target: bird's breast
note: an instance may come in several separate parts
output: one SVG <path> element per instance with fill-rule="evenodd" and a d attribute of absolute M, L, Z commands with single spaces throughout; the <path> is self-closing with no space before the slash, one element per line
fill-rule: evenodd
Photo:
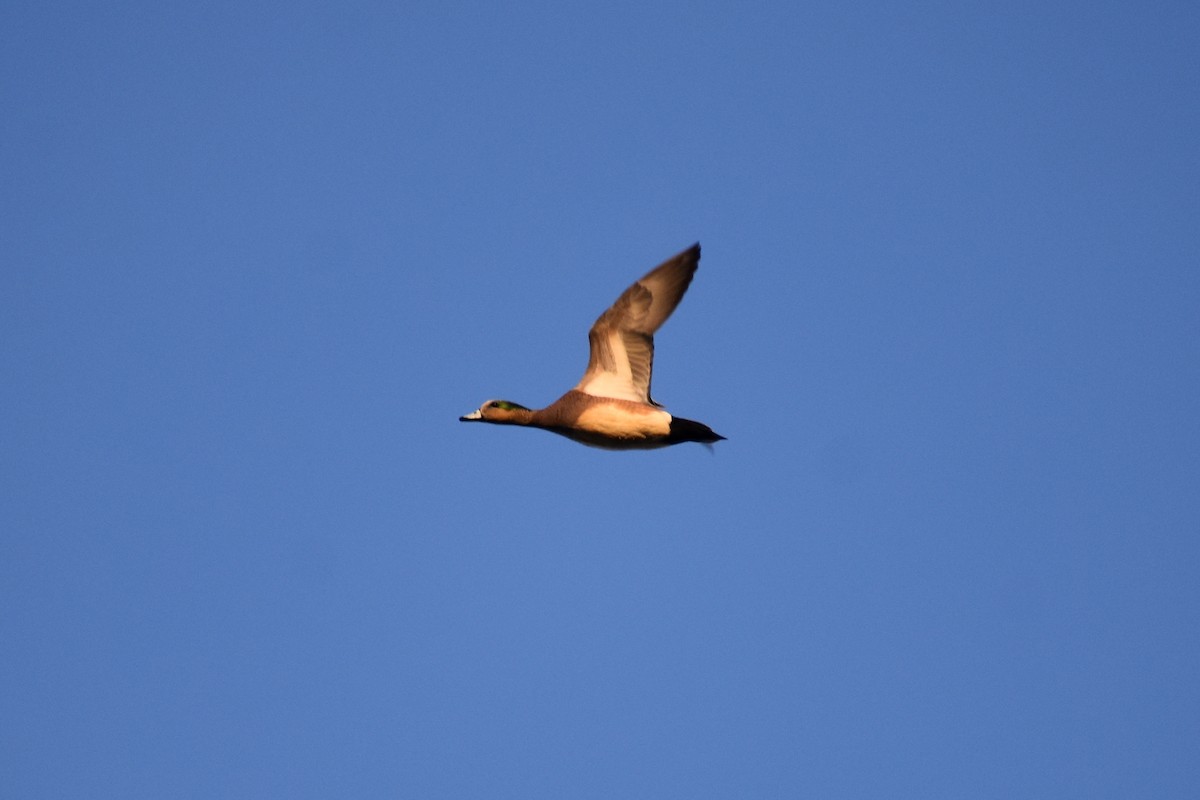
<path fill-rule="evenodd" d="M 598 435 L 619 438 L 642 439 L 668 435 L 670 431 L 671 415 L 665 411 L 646 405 L 621 402 L 612 404 L 597 404 L 581 412 L 575 423 L 575 427 Z"/>

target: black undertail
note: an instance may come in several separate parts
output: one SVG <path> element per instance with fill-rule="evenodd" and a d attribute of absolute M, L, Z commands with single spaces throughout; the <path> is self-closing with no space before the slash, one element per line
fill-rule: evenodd
<path fill-rule="evenodd" d="M 695 421 L 681 418 L 673 417 L 671 421 L 667 442 L 671 444 L 686 442 L 712 443 L 727 438 L 716 433 L 706 425 Z"/>

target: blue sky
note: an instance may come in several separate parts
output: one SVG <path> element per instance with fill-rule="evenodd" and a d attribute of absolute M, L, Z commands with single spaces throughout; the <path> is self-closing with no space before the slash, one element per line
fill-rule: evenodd
<path fill-rule="evenodd" d="M 9 797 L 819 798 L 912 797 L 1195 798 L 1200 791 L 1200 234 L 1200 14 L 1194 4 L 447 4 L 7 4 L 0 13 L 0 641 L 0 783 Z M 655 399 L 729 437 L 710 453 L 692 444 L 642 454 L 596 451 L 541 432 L 457 423 L 457 417 L 496 396 L 540 407 L 577 382 L 587 361 L 586 328 L 633 279 L 697 239 L 704 257 L 688 296 L 657 337 Z"/>

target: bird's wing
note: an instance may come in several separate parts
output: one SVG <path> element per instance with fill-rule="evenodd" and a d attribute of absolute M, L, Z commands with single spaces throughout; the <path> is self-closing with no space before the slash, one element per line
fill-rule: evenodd
<path fill-rule="evenodd" d="M 657 405 L 650 397 L 650 388 L 654 349 L 653 334 L 668 318 L 682 299 L 698 266 L 701 246 L 696 244 L 664 262 L 632 285 L 596 321 L 589 332 L 590 356 L 588 367 L 576 389 L 594 396 L 616 398 Z"/>

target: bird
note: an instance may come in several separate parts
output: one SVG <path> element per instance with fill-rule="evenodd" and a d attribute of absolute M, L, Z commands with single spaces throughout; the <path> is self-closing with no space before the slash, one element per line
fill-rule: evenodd
<path fill-rule="evenodd" d="M 650 396 L 654 347 L 653 336 L 673 312 L 688 288 L 699 265 L 701 246 L 697 243 L 670 258 L 628 287 L 596 320 L 589 332 L 590 360 L 580 383 L 543 409 L 534 409 L 506 400 L 489 400 L 472 412 L 460 417 L 459 421 L 526 426 L 550 431 L 589 446 L 614 450 L 654 449 L 686 442 L 698 442 L 710 448 L 714 442 L 726 439 L 702 423 L 672 415 Z"/>

